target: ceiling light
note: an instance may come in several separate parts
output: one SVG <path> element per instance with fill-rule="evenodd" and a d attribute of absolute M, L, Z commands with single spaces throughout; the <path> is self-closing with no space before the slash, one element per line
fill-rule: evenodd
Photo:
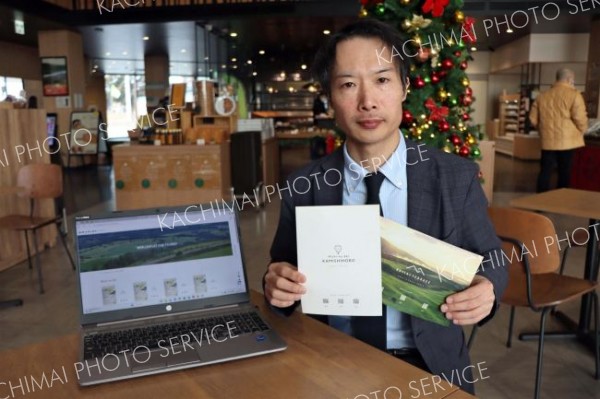
<path fill-rule="evenodd" d="M 248 60 L 247 63 L 247 64 L 251 65 L 252 64 L 252 60 Z"/>
<path fill-rule="evenodd" d="M 205 56 L 204 58 L 205 60 L 209 60 L 209 56 Z"/>
<path fill-rule="evenodd" d="M 265 50 L 259 50 L 259 54 L 262 55 L 266 54 L 265 53 Z"/>
<path fill-rule="evenodd" d="M 236 37 L 239 35 L 235 32 L 231 32 L 230 35 L 232 37 Z"/>
<path fill-rule="evenodd" d="M 149 36 L 144 36 L 143 39 L 144 41 L 148 41 L 150 39 Z"/>
<path fill-rule="evenodd" d="M 233 69 L 237 69 L 238 67 L 239 66 L 235 65 L 234 64 Z"/>
<path fill-rule="evenodd" d="M 328 35 L 332 32 L 331 31 L 326 29 L 327 30 L 323 30 L 323 34 Z"/>
<path fill-rule="evenodd" d="M 302 70 L 306 70 L 307 69 L 307 65 L 306 64 L 302 64 L 301 67 Z"/>
<path fill-rule="evenodd" d="M 253 72 L 252 75 L 253 76 L 257 76 L 257 72 Z"/>
<path fill-rule="evenodd" d="M 233 62 L 237 62 L 237 58 L 233 57 L 235 58 L 231 58 L 232 63 Z"/>

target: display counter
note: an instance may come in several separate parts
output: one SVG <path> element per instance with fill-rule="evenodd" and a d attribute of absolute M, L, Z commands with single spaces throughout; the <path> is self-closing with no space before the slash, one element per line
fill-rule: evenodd
<path fill-rule="evenodd" d="M 230 146 L 228 141 L 221 144 L 203 145 L 180 145 L 162 146 L 127 144 L 118 145 L 113 148 L 113 157 L 115 180 L 116 206 L 117 210 L 125 210 L 155 207 L 175 206 L 231 200 Z"/>

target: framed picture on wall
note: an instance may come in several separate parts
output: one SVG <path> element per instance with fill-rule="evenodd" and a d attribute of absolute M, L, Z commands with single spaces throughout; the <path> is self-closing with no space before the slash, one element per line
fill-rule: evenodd
<path fill-rule="evenodd" d="M 65 96 L 69 94 L 67 66 L 67 57 L 41 57 L 42 73 L 43 95 L 46 96 Z"/>

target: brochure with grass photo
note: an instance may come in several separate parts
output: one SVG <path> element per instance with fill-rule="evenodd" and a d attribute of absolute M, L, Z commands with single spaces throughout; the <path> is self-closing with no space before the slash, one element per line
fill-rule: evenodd
<path fill-rule="evenodd" d="M 383 301 L 385 305 L 423 319 L 447 326 L 451 323 L 439 309 L 444 302 L 446 297 L 469 286 L 484 256 L 472 253 L 385 218 L 381 218 L 382 267 Z"/>

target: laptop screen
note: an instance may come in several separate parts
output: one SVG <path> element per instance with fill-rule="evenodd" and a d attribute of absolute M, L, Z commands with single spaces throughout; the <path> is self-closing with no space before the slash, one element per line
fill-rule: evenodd
<path fill-rule="evenodd" d="M 159 305 L 210 298 L 247 292 L 236 215 L 232 211 L 210 212 L 186 210 L 186 213 L 176 211 L 129 216 L 76 220 L 76 234 L 82 307 L 83 316 L 87 315 Z"/>

